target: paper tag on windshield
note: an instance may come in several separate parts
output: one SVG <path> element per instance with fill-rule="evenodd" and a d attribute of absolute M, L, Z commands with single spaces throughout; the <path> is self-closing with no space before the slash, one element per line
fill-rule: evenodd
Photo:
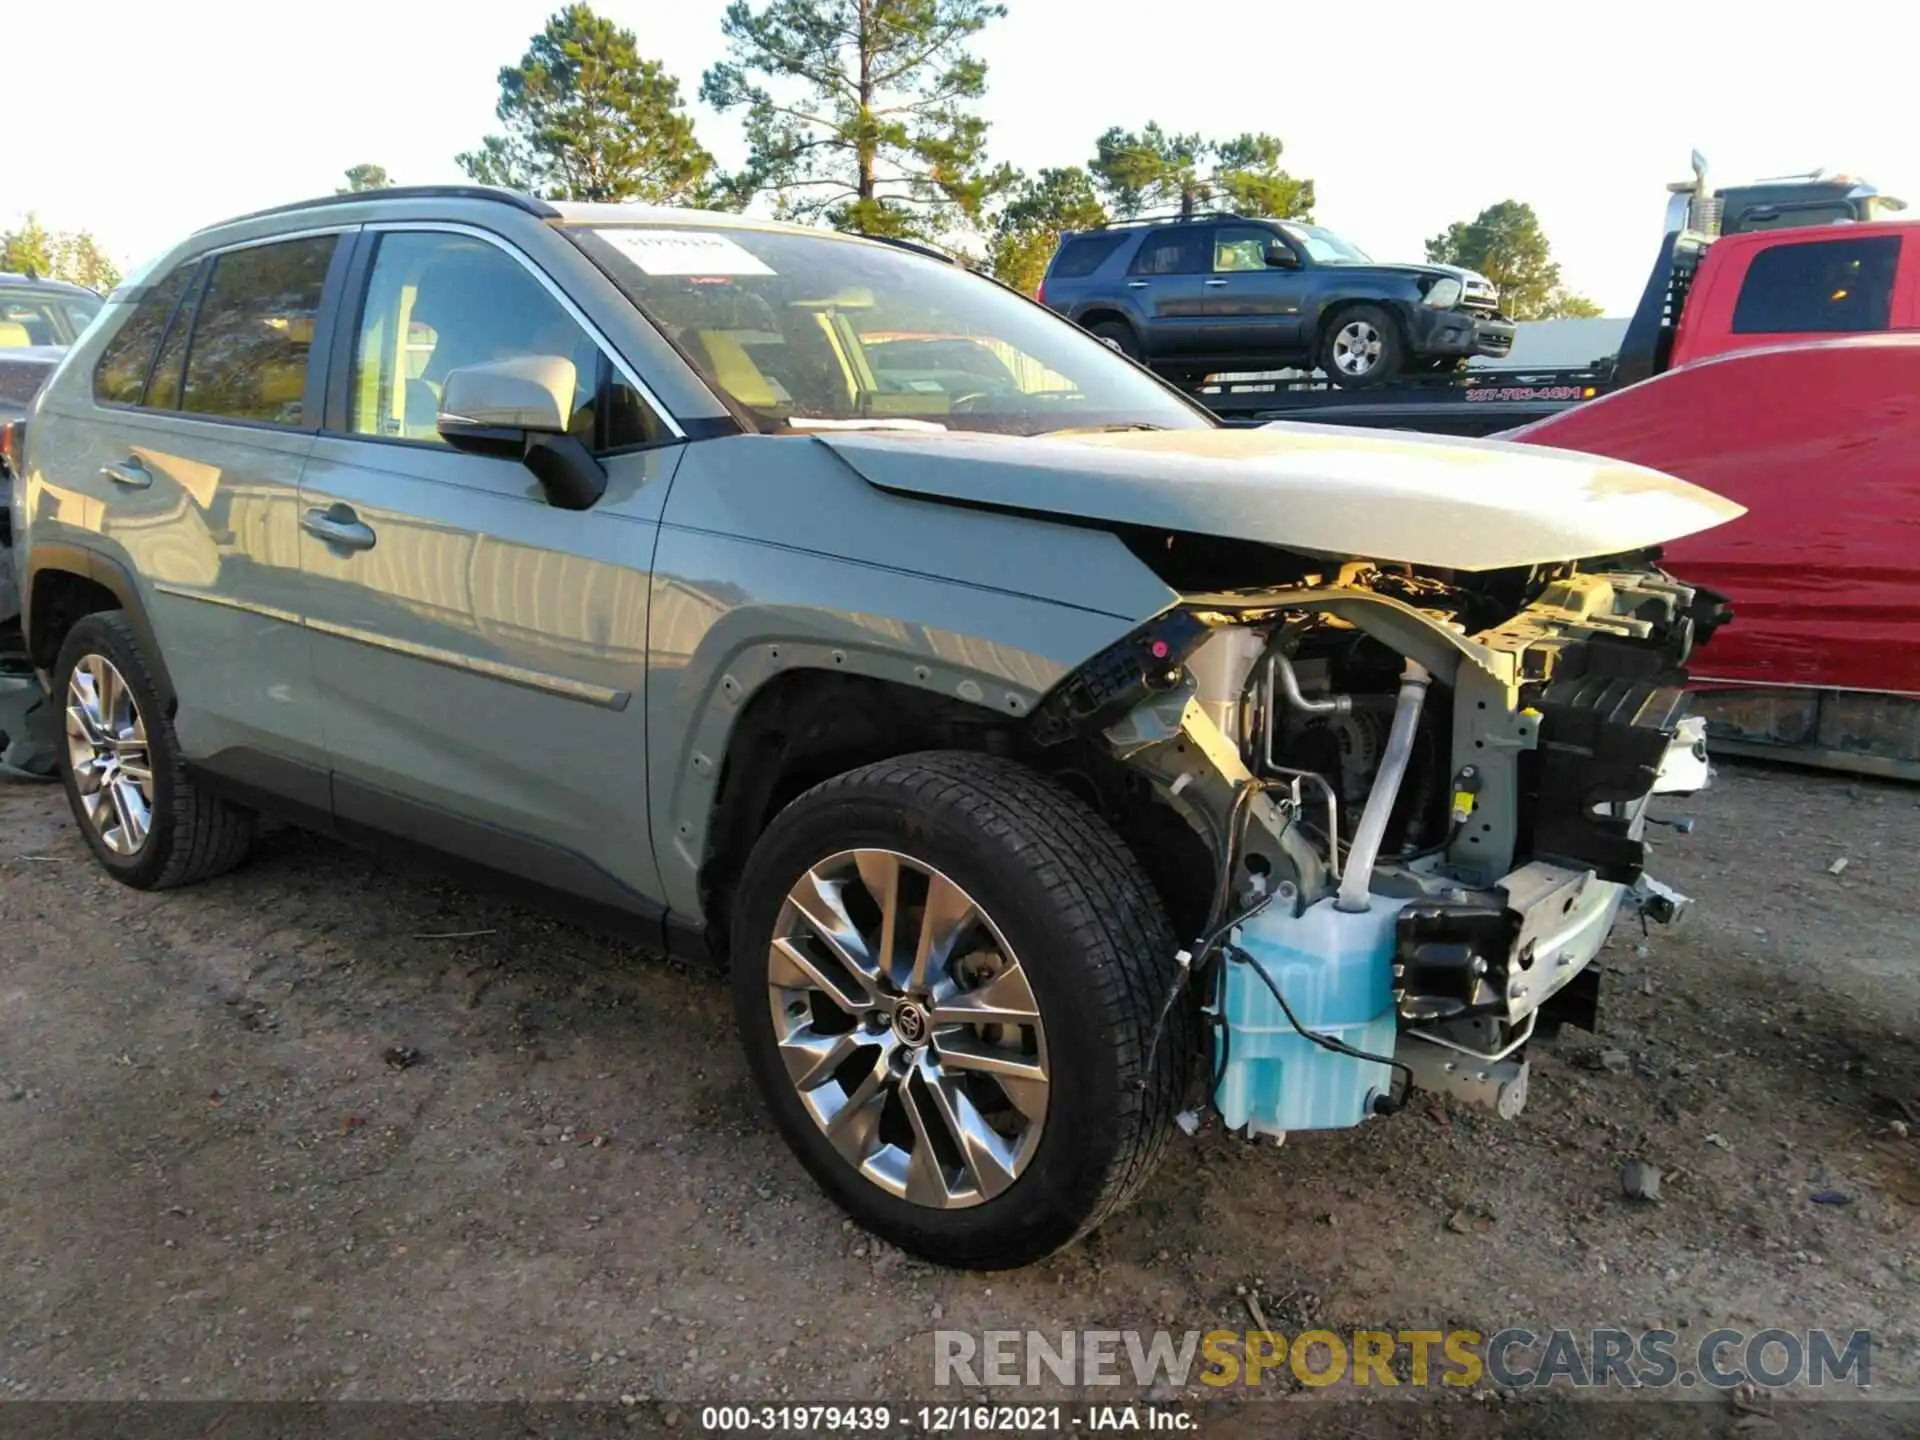
<path fill-rule="evenodd" d="M 652 276 L 768 276 L 776 273 L 733 239 L 718 233 L 671 229 L 653 230 L 621 227 L 597 230 L 598 234 L 626 255 L 645 274 Z"/>

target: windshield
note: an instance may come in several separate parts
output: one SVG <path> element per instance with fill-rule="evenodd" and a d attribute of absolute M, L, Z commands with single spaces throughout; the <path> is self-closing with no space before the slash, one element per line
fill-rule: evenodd
<path fill-rule="evenodd" d="M 1288 225 L 1283 227 L 1290 238 L 1298 245 L 1303 246 L 1316 263 L 1329 265 L 1373 263 L 1370 256 L 1360 248 L 1331 230 L 1318 226 Z"/>
<path fill-rule="evenodd" d="M 831 236 L 747 229 L 648 225 L 574 229 L 569 232 L 705 377 L 766 431 L 806 431 L 851 426 L 936 427 L 1027 435 L 1112 426 L 1207 428 L 1210 420 L 1100 341 L 1012 292 L 960 268 L 906 251 Z"/>
<path fill-rule="evenodd" d="M 102 307 L 103 302 L 95 296 L 8 286 L 0 289 L 0 350 L 33 346 L 68 346 L 75 341 Z"/>

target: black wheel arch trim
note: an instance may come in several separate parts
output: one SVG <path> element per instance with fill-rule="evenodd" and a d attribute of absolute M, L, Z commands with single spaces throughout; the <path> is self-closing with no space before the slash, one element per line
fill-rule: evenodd
<path fill-rule="evenodd" d="M 112 594 L 136 631 L 162 702 L 171 711 L 177 703 L 177 696 L 145 604 L 132 572 L 122 563 L 92 548 L 64 542 L 33 543 L 29 551 L 21 597 L 23 628 L 31 653 L 35 646 L 33 594 L 43 573 L 65 573 L 93 582 Z"/>

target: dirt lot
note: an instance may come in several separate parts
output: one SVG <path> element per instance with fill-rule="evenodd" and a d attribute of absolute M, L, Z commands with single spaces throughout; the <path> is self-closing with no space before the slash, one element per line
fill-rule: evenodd
<path fill-rule="evenodd" d="M 46 1398 L 842 1398 L 930 1394 L 933 1329 L 1246 1328 L 1249 1289 L 1275 1327 L 1637 1326 L 1873 1329 L 1876 1390 L 1920 1392 L 1920 1139 L 1900 1109 L 1920 1102 L 1920 790 L 1832 777 L 1736 767 L 1695 803 L 1697 833 L 1659 832 L 1658 872 L 1701 901 L 1690 925 L 1645 947 L 1625 924 L 1608 949 L 1605 1030 L 1538 1047 L 1530 1108 L 1513 1124 L 1425 1100 L 1362 1129 L 1252 1146 L 1209 1128 L 1177 1150 L 1138 1204 L 1078 1249 L 1018 1274 L 947 1274 L 875 1246 L 819 1198 L 771 1131 L 748 1087 L 719 977 L 676 970 L 637 951 L 292 831 L 273 835 L 238 873 L 195 891 L 150 896 L 117 887 L 91 865 L 56 788 L 0 783 L 0 1396 Z M 1660 1203 L 1623 1200 L 1619 1169 L 1636 1157 L 1666 1172 Z"/>

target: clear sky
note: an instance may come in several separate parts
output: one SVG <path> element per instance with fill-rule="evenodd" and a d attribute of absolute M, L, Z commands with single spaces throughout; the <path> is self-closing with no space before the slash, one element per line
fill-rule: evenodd
<path fill-rule="evenodd" d="M 1685 177 L 1689 149 L 1700 148 L 1723 183 L 1826 167 L 1859 175 L 1920 205 L 1920 139 L 1911 68 L 1920 36 L 1920 0 L 1664 0 L 1497 6 L 1396 1 L 1200 5 L 1168 0 L 1006 0 L 1010 15 L 982 36 L 994 154 L 1025 169 L 1084 162 L 1103 128 L 1147 122 L 1215 135 L 1267 129 L 1284 138 L 1289 168 L 1317 181 L 1318 215 L 1381 258 L 1420 258 L 1424 238 L 1504 197 L 1528 200 L 1540 214 L 1568 282 L 1619 315 L 1632 309 L 1657 243 L 1667 181 Z M 247 210 L 333 190 L 345 166 L 371 160 L 405 184 L 460 180 L 453 158 L 492 127 L 498 68 L 516 60 L 559 0 L 340 0 L 310 7 L 239 0 L 95 0 L 83 6 L 35 5 L 8 20 L 10 58 L 0 96 L 8 138 L 0 168 L 0 226 L 31 207 L 53 229 L 90 229 L 125 268 L 198 226 Z M 703 142 L 727 164 L 742 154 L 737 125 L 696 105 L 700 73 L 719 55 L 722 0 L 596 0 L 596 7 L 637 33 L 642 54 L 664 61 L 694 105 Z"/>

